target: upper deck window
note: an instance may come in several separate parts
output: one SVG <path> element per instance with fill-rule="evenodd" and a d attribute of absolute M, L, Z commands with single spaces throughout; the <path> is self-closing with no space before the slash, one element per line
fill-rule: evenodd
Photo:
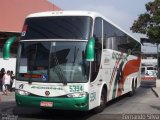
<path fill-rule="evenodd" d="M 38 17 L 30 18 L 26 19 L 22 32 L 21 39 L 25 40 L 30 39 L 75 39 L 86 40 L 90 37 L 90 33 L 92 24 L 92 20 L 93 21 L 91 17 L 83 16 L 53 16 L 51 17 Z"/>

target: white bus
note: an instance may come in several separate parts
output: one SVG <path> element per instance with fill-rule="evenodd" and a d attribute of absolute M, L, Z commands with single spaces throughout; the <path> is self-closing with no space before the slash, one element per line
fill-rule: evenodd
<path fill-rule="evenodd" d="M 38 107 L 42 109 L 53 109 L 70 110 L 87 111 L 93 109 L 99 112 L 104 109 L 106 102 L 124 94 L 130 92 L 132 95 L 140 84 L 140 68 L 141 60 L 140 56 L 141 50 L 141 46 L 139 42 L 104 17 L 97 13 L 86 11 L 53 11 L 51 12 L 45 12 L 32 14 L 27 17 L 25 21 L 19 45 L 19 51 L 17 60 L 16 77 L 16 102 L 18 106 L 34 107 Z"/>

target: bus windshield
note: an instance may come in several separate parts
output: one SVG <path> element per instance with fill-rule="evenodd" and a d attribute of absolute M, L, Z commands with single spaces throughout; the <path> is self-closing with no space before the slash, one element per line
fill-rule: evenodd
<path fill-rule="evenodd" d="M 92 18 L 91 17 L 83 16 L 53 16 L 51 17 L 38 17 L 30 18 L 26 19 L 25 23 L 23 27 L 21 38 L 22 40 L 37 39 L 69 39 L 88 40 L 90 35 L 91 26 L 92 22 Z"/>
<path fill-rule="evenodd" d="M 17 79 L 22 81 L 39 82 L 63 83 L 87 82 L 88 78 L 89 71 L 89 67 L 88 62 L 85 61 L 85 54 L 86 42 L 62 42 L 58 41 L 54 42 L 29 42 L 25 41 L 27 42 L 21 42 L 20 45 L 20 53 L 18 61 L 17 72 Z"/>

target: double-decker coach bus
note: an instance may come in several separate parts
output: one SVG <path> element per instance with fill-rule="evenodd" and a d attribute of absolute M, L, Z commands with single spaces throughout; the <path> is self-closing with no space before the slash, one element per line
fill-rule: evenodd
<path fill-rule="evenodd" d="M 98 13 L 86 11 L 53 11 L 49 12 L 45 12 L 32 14 L 27 17 L 24 24 L 19 45 L 19 51 L 17 60 L 16 77 L 16 92 L 15 94 L 17 106 L 36 107 L 43 109 L 53 109 L 70 110 L 87 111 L 93 109 L 99 112 L 103 110 L 107 101 L 111 100 L 126 93 L 133 94 L 140 83 L 140 79 L 141 47 L 140 43 L 124 31 L 107 19 Z"/>

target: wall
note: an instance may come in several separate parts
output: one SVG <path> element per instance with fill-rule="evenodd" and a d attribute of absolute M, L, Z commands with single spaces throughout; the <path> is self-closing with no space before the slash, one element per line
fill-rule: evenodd
<path fill-rule="evenodd" d="M 12 70 L 14 73 L 15 75 L 16 63 L 16 58 L 10 58 L 9 60 L 5 60 L 2 58 L 0 58 L 0 69 L 3 68 L 5 68 L 5 71 L 10 70 Z"/>

